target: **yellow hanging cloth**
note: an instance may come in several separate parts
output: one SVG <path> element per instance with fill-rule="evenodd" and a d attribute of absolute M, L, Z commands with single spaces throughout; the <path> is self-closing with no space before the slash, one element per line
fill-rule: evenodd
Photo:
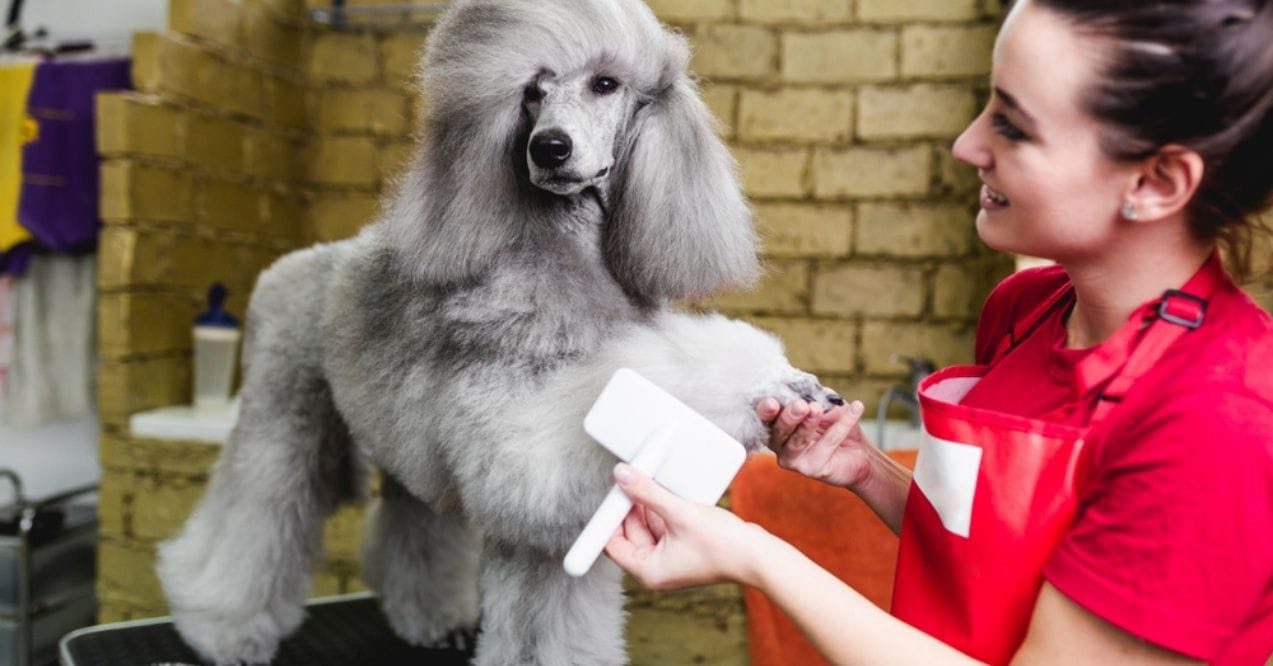
<path fill-rule="evenodd" d="M 22 179 L 21 172 L 22 149 L 24 144 L 34 141 L 38 132 L 38 125 L 26 112 L 28 95 L 33 81 L 36 61 L 14 61 L 0 64 L 0 254 L 17 244 L 31 239 L 31 234 L 17 222 L 18 202 Z"/>

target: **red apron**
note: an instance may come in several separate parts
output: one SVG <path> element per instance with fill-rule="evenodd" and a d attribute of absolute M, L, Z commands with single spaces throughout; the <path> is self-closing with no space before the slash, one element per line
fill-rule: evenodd
<path fill-rule="evenodd" d="M 992 663 L 1007 663 L 1022 643 L 1042 584 L 1044 566 L 1074 519 L 1080 488 L 1089 469 L 1085 436 L 1119 401 L 1136 379 L 1146 372 L 1176 338 L 1201 325 L 1207 300 L 1221 281 L 1223 270 L 1215 254 L 1181 290 L 1170 290 L 1134 313 L 1128 324 L 1077 365 L 1074 401 L 1091 400 L 1091 389 L 1104 386 L 1088 409 L 1088 424 L 1080 427 L 959 405 L 962 399 L 990 366 L 954 366 L 929 376 L 919 388 L 925 439 L 921 445 L 904 513 L 892 610 L 894 615 L 975 658 Z M 1049 317 L 1072 302 L 1072 289 L 1068 284 L 1048 298 L 1002 341 L 990 365 L 1002 358 Z"/>

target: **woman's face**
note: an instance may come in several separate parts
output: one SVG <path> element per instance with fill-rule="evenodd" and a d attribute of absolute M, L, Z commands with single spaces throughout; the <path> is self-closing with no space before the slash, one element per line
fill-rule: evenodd
<path fill-rule="evenodd" d="M 1106 158 L 1099 146 L 1099 124 L 1081 108 L 1082 93 L 1097 71 L 1099 42 L 1079 34 L 1053 12 L 1025 0 L 1016 4 L 1006 20 L 995 45 L 991 80 L 993 91 L 988 105 L 956 141 L 953 152 L 956 159 L 976 167 L 983 182 L 976 225 L 980 238 L 994 249 L 1067 262 L 1085 259 L 1106 249 L 1120 220 L 1119 211 L 1129 184 L 1134 182 L 1134 167 Z"/>

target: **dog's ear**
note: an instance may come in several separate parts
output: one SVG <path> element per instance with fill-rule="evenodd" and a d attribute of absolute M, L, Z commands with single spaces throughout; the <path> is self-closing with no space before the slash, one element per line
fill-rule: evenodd
<path fill-rule="evenodd" d="M 632 296 L 646 302 L 705 295 L 722 288 L 749 285 L 759 272 L 751 213 L 739 185 L 736 163 L 718 136 L 716 122 L 700 98 L 697 86 L 684 70 L 687 53 L 670 64 L 666 82 L 635 114 L 625 148 L 620 152 L 611 184 L 603 249 L 612 274 Z"/>

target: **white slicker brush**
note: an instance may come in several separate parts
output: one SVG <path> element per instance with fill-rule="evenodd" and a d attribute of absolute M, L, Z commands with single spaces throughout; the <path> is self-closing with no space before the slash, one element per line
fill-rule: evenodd
<path fill-rule="evenodd" d="M 746 459 L 746 453 L 742 445 L 705 418 L 634 371 L 626 368 L 616 371 L 583 421 L 585 431 L 613 454 L 653 478 L 670 491 L 686 499 L 704 504 L 716 504 Z M 590 569 L 631 508 L 632 501 L 617 485 L 612 487 L 565 557 L 564 568 L 571 576 L 582 576 Z"/>

